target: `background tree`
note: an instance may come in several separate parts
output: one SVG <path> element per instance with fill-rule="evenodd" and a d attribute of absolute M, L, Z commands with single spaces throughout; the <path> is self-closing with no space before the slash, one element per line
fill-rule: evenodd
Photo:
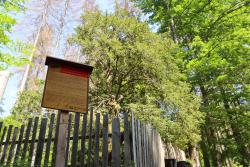
<path fill-rule="evenodd" d="M 95 67 L 91 76 L 90 89 L 91 102 L 93 106 L 99 106 L 95 109 L 107 113 L 112 106 L 132 109 L 140 119 L 152 122 L 155 127 L 159 130 L 166 142 L 172 142 L 184 147 L 189 143 L 195 142 L 199 140 L 199 132 L 198 128 L 201 120 L 201 114 L 198 110 L 198 99 L 189 92 L 189 85 L 182 80 L 183 77 L 179 71 L 176 63 L 178 60 L 171 56 L 172 52 L 176 49 L 173 43 L 166 34 L 160 35 L 151 32 L 147 24 L 142 22 L 130 12 L 117 7 L 115 12 L 110 14 L 108 13 L 104 14 L 100 11 L 92 12 L 85 12 L 82 17 L 82 25 L 76 29 L 76 34 L 69 41 L 80 46 L 82 54 L 85 55 L 85 62 Z"/>
<path fill-rule="evenodd" d="M 42 94 L 43 86 L 43 80 L 45 79 L 45 75 L 46 69 L 44 65 L 45 59 L 46 56 L 65 57 L 70 57 L 67 55 L 76 53 L 67 43 L 67 35 L 73 32 L 73 27 L 78 24 L 80 13 L 83 9 L 83 1 L 63 0 L 65 1 L 51 0 L 43 0 L 41 1 L 32 1 L 27 4 L 28 8 L 24 18 L 22 20 L 16 29 L 23 33 L 27 34 L 23 40 L 27 42 L 32 44 L 33 48 L 29 57 L 30 63 L 25 67 L 20 87 L 18 98 L 13 110 L 14 113 L 24 111 L 24 115 L 27 110 L 32 111 L 33 115 L 37 115 L 37 113 L 41 113 L 43 109 L 40 107 L 40 103 Z M 26 27 L 25 31 L 23 27 Z M 29 25 L 27 29 L 27 25 Z M 26 107 L 30 107 L 29 109 Z M 70 51 L 71 53 L 67 52 Z M 36 99 L 37 101 L 33 100 Z"/>
<path fill-rule="evenodd" d="M 16 21 L 16 19 L 14 17 L 15 14 L 24 10 L 23 6 L 22 6 L 24 1 L 14 0 L 10 0 L 8 1 L 0 1 L 0 70 L 4 70 L 5 69 L 11 65 L 23 65 L 26 61 L 25 62 L 25 57 L 20 57 L 18 58 L 10 54 L 8 50 L 8 47 L 13 46 L 11 47 L 15 46 L 15 43 L 11 41 L 9 34 L 12 30 L 13 25 L 15 25 Z"/>
<path fill-rule="evenodd" d="M 249 59 L 250 55 L 249 48 L 249 24 L 250 22 L 249 11 L 250 0 L 235 1 L 229 0 L 221 1 L 217 0 L 209 1 L 205 0 L 199 1 L 176 0 L 166 1 L 136 0 L 137 4 L 141 7 L 144 12 L 149 14 L 150 22 L 159 24 L 159 33 L 168 32 L 171 36 L 175 43 L 179 45 L 180 50 L 176 57 L 184 59 L 181 66 L 187 77 L 187 81 L 192 84 L 192 90 L 202 97 L 202 105 L 200 110 L 206 114 L 206 122 L 203 128 L 201 145 L 205 166 L 211 166 L 210 161 L 211 159 L 214 166 L 232 166 L 232 162 L 239 163 L 244 166 L 248 166 L 250 154 L 249 147 L 249 139 L 250 133 L 249 128 L 249 81 L 250 77 L 249 72 L 250 68 Z"/>

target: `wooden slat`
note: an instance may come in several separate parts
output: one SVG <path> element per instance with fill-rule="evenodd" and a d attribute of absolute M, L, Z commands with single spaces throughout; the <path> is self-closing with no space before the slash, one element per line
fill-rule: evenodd
<path fill-rule="evenodd" d="M 153 158 L 153 129 L 150 125 L 150 137 L 149 135 L 150 139 L 150 161 L 151 159 L 150 165 L 153 166 L 154 165 L 153 162 L 154 164 L 153 160 L 154 156 Z"/>
<path fill-rule="evenodd" d="M 140 121 L 137 120 L 138 124 L 137 125 L 138 139 L 138 163 L 139 167 L 142 167 L 142 160 L 141 157 L 142 159 L 141 155 L 142 153 L 141 146 L 141 128 L 139 127 L 141 127 L 140 123 L 141 125 Z"/>
<path fill-rule="evenodd" d="M 153 162 L 154 166 L 157 166 L 157 162 L 156 157 L 157 153 L 156 149 L 155 145 L 156 147 L 156 138 L 155 129 L 153 129 Z"/>
<path fill-rule="evenodd" d="M 11 165 L 10 164 L 12 160 L 13 155 L 16 144 L 15 144 L 17 137 L 18 132 L 18 128 L 16 127 L 15 126 L 12 138 L 12 142 L 9 150 L 9 153 L 7 161 L 7 165 Z"/>
<path fill-rule="evenodd" d="M 14 163 L 18 163 L 16 162 L 18 161 L 21 148 L 21 146 L 23 138 L 24 132 L 24 127 L 26 126 L 22 125 L 20 129 L 20 131 L 18 139 L 16 151 L 14 161 Z"/>
<path fill-rule="evenodd" d="M 68 166 L 68 159 L 69 155 L 70 141 L 71 128 L 72 122 L 72 114 L 69 114 L 68 127 L 67 137 L 66 150 L 65 165 L 66 166 Z"/>
<path fill-rule="evenodd" d="M 3 132 L 1 136 L 0 145 L 0 153 L 2 149 L 2 145 L 6 134 L 7 127 L 4 127 Z"/>
<path fill-rule="evenodd" d="M 37 147 L 36 151 L 35 162 L 34 166 L 36 167 L 40 167 L 41 165 L 42 156 L 44 144 L 44 142 L 46 131 L 47 122 L 47 118 L 42 118 L 41 122 L 39 135 Z"/>
<path fill-rule="evenodd" d="M 78 140 L 79 126 L 80 114 L 81 113 L 75 113 L 74 128 L 73 140 L 72 151 L 71 166 L 72 167 L 76 167 L 77 165 L 77 156 Z"/>
<path fill-rule="evenodd" d="M 161 156 L 160 143 L 160 137 L 158 132 L 156 130 L 156 137 L 157 141 L 156 142 L 157 146 L 156 144 L 157 154 L 157 165 L 160 166 L 161 160 Z"/>
<path fill-rule="evenodd" d="M 58 137 L 59 127 L 60 119 L 61 111 L 59 111 L 57 115 L 56 127 L 54 139 L 53 148 L 52 161 L 51 166 L 53 166 L 54 167 L 56 162 L 56 157 L 57 149 Z"/>
<path fill-rule="evenodd" d="M 92 134 L 92 130 L 93 116 L 93 109 L 91 106 L 90 115 L 89 130 L 89 136 L 88 151 L 88 156 L 87 167 L 91 167 L 91 158 L 92 144 L 92 136 L 91 138 Z"/>
<path fill-rule="evenodd" d="M 147 145 L 148 147 L 147 142 L 147 138 L 146 133 L 147 135 L 146 127 L 147 129 L 147 124 L 144 124 L 144 149 L 145 151 L 144 152 L 145 156 L 144 154 L 145 158 L 144 156 L 145 160 L 144 163 L 145 161 L 145 167 L 147 167 L 148 163 L 147 165 L 147 152 L 148 150 Z"/>
<path fill-rule="evenodd" d="M 131 157 L 130 142 L 130 130 L 128 118 L 128 113 L 126 113 L 128 112 L 124 113 L 124 163 L 125 167 L 129 167 L 129 165 L 131 161 Z"/>
<path fill-rule="evenodd" d="M 47 142 L 46 144 L 46 148 L 44 160 L 44 165 L 45 167 L 48 166 L 49 159 L 50 153 L 51 144 L 52 138 L 53 128 L 54 124 L 55 114 L 51 114 L 50 121 L 49 129 L 48 134 Z"/>
<path fill-rule="evenodd" d="M 32 137 L 30 145 L 29 158 L 29 160 L 32 160 L 34 149 L 35 142 L 37 131 L 38 125 L 39 117 L 35 117 L 34 125 L 32 131 Z"/>
<path fill-rule="evenodd" d="M 145 150 L 144 145 L 144 125 L 145 124 L 141 123 L 141 151 L 142 149 L 141 156 L 141 162 L 143 167 L 145 167 L 144 158 L 144 154 Z"/>
<path fill-rule="evenodd" d="M 133 145 L 134 155 L 133 160 L 135 164 L 135 167 L 140 167 L 138 165 L 138 161 L 137 156 L 138 158 L 138 152 L 137 147 L 138 149 L 137 142 L 137 122 L 135 118 L 134 119 L 134 134 Z"/>
<path fill-rule="evenodd" d="M 3 122 L 0 122 L 0 133 L 1 131 L 3 126 Z"/>
<path fill-rule="evenodd" d="M 143 123 L 143 137 L 142 135 L 143 141 L 143 163 L 145 167 L 147 166 L 147 162 L 145 161 L 147 161 L 146 156 L 147 149 L 146 142 L 146 133 L 145 128 L 146 130 L 146 125 L 147 124 Z"/>
<path fill-rule="evenodd" d="M 143 145 L 144 159 L 143 157 L 144 161 L 143 162 L 145 167 L 146 167 L 147 163 L 146 162 L 146 154 L 147 150 L 146 143 L 146 126 L 147 125 L 143 124 Z"/>
<path fill-rule="evenodd" d="M 32 118 L 29 118 L 27 127 L 25 137 L 24 145 L 22 155 L 22 159 L 25 160 L 26 158 L 26 154 L 28 147 L 30 134 L 32 123 Z"/>
<path fill-rule="evenodd" d="M 85 157 L 85 146 L 86 134 L 87 118 L 87 113 L 86 113 L 84 114 L 83 115 L 82 130 L 81 143 L 81 147 L 80 158 L 81 156 L 80 161 L 80 167 L 84 167 L 85 166 L 84 162 L 85 163 L 84 161 Z"/>
<path fill-rule="evenodd" d="M 7 150 L 9 142 L 10 139 L 13 126 L 14 125 L 10 125 L 8 129 L 7 137 L 6 138 L 4 147 L 1 159 L 1 163 L 3 163 L 7 154 Z"/>
<path fill-rule="evenodd" d="M 107 114 L 103 116 L 103 141 L 102 156 L 102 167 L 108 167 L 108 114 Z"/>
<path fill-rule="evenodd" d="M 112 167 L 120 167 L 121 163 L 120 150 L 120 125 L 119 118 L 114 118 L 112 121 Z"/>
<path fill-rule="evenodd" d="M 94 157 L 94 166 L 97 167 L 99 166 L 99 139 L 100 135 L 99 137 L 100 125 L 100 113 L 97 113 L 96 116 L 96 124 L 95 129 L 96 127 L 95 136 L 95 142 Z"/>
<path fill-rule="evenodd" d="M 147 166 L 145 167 L 149 167 L 150 163 L 149 161 L 150 159 L 149 155 L 150 153 L 149 154 L 150 149 L 149 142 L 149 124 L 147 124 L 146 127 L 146 135 L 145 133 L 146 137 L 146 141 L 147 147 L 146 158 L 147 162 L 146 160 Z"/>
<path fill-rule="evenodd" d="M 135 166 L 136 167 L 137 167 L 137 155 L 136 152 L 137 154 L 136 149 L 136 138 L 135 140 L 136 136 L 136 131 L 135 122 L 134 113 L 132 113 L 132 134 L 133 148 L 133 159 Z"/>

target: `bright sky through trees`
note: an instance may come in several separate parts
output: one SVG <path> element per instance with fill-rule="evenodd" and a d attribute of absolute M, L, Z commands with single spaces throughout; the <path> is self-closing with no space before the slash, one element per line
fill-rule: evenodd
<path fill-rule="evenodd" d="M 1 117 L 9 115 L 12 108 L 15 102 L 19 88 L 19 81 L 21 80 L 22 76 L 17 72 L 16 68 L 10 68 L 12 69 L 8 69 L 12 72 L 12 75 L 8 83 L 3 99 L 3 104 L 1 105 L 4 111 L 4 113 L 1 113 Z M 16 27 L 15 25 L 14 30 L 11 34 L 11 38 L 13 39 L 26 40 L 28 39 L 25 39 L 26 32 L 24 26 L 23 26 L 21 21 L 26 18 L 24 13 L 19 13 L 16 17 L 18 21 Z M 114 7 L 114 4 L 109 0 L 97 0 L 96 3 L 103 11 L 113 11 Z M 19 27 L 23 27 L 21 29 L 17 28 Z M 29 6 L 26 7 L 29 8 Z"/>

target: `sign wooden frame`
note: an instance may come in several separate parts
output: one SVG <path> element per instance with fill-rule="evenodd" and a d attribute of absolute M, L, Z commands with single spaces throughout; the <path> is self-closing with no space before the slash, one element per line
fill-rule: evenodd
<path fill-rule="evenodd" d="M 94 67 L 74 62 L 56 58 L 52 57 L 47 57 L 44 65 L 48 65 L 48 69 L 46 79 L 43 96 L 42 101 L 42 107 L 53 109 L 63 110 L 75 112 L 86 113 L 88 110 L 88 101 L 89 81 L 89 77 L 92 72 L 93 68 Z"/>

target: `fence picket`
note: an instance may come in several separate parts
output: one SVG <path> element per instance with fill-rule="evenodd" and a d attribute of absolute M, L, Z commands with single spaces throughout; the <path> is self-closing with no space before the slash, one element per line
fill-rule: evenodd
<path fill-rule="evenodd" d="M 76 167 L 77 165 L 77 155 L 78 141 L 79 125 L 80 113 L 76 113 L 75 115 L 74 126 L 74 132 L 73 139 L 72 154 L 71 163 L 71 167 Z"/>
<path fill-rule="evenodd" d="M 87 167 L 91 167 L 91 158 L 92 144 L 92 129 L 93 115 L 93 110 L 92 106 L 90 112 L 90 116 L 89 131 L 89 136 L 88 151 L 88 156 Z"/>
<path fill-rule="evenodd" d="M 135 166 L 136 167 L 137 167 L 137 157 L 136 146 L 136 142 L 135 144 L 136 138 L 135 140 L 136 136 L 135 123 L 134 113 L 132 113 L 132 136 L 133 150 L 133 159 Z"/>
<path fill-rule="evenodd" d="M 121 161 L 120 156 L 120 123 L 119 118 L 114 118 L 112 121 L 112 167 L 120 167 L 121 162 L 119 161 Z"/>
<path fill-rule="evenodd" d="M 16 145 L 15 141 L 16 143 L 16 140 L 18 132 L 18 128 L 16 127 L 15 126 L 12 138 L 11 147 L 10 145 L 9 154 L 7 160 L 7 164 L 8 166 L 11 162 L 13 155 L 13 153 Z"/>
<path fill-rule="evenodd" d="M 54 139 L 53 148 L 52 161 L 51 166 L 55 166 L 56 158 L 57 149 L 58 137 L 59 127 L 60 119 L 61 111 L 59 111 L 57 115 L 56 126 L 55 134 Z"/>
<path fill-rule="evenodd" d="M 29 158 L 29 160 L 32 160 L 34 149 L 35 142 L 37 131 L 38 124 L 39 118 L 40 117 L 35 117 L 34 125 L 33 128 L 32 133 L 32 137 L 30 145 Z"/>
<path fill-rule="evenodd" d="M 8 129 L 7 137 L 6 137 L 3 153 L 1 159 L 1 163 L 3 163 L 5 159 L 7 152 L 7 150 L 9 142 L 10 139 L 13 126 L 14 125 L 10 125 Z"/>
<path fill-rule="evenodd" d="M 55 116 L 55 114 L 51 114 L 49 128 L 47 141 L 46 146 L 46 148 L 44 160 L 44 165 L 45 167 L 48 166 L 49 157 L 50 153 L 51 144 L 52 138 L 53 128 Z"/>
<path fill-rule="evenodd" d="M 103 117 L 103 141 L 102 156 L 102 167 L 108 167 L 108 116 L 106 113 Z"/>
<path fill-rule="evenodd" d="M 99 166 L 99 139 L 100 135 L 99 137 L 100 125 L 100 113 L 97 113 L 96 116 L 96 124 L 95 129 L 96 127 L 95 138 L 95 142 L 94 157 L 94 166 L 97 167 Z"/>
<path fill-rule="evenodd" d="M 36 167 L 40 167 L 41 165 L 42 156 L 44 144 L 45 137 L 46 131 L 47 122 L 47 118 L 42 118 L 41 122 L 39 135 L 38 140 L 37 149 L 36 151 L 35 162 L 34 166 Z"/>
<path fill-rule="evenodd" d="M 31 129 L 32 122 L 32 118 L 29 118 L 27 127 L 25 137 L 24 145 L 22 155 L 22 159 L 25 160 L 26 158 L 26 153 L 28 148 L 29 140 L 30 133 Z"/>
<path fill-rule="evenodd" d="M 4 127 L 4 129 L 1 137 L 0 144 L 0 153 L 2 149 L 2 144 L 4 140 L 7 128 L 8 127 Z"/>
<path fill-rule="evenodd" d="M 144 142 L 144 125 L 142 122 L 141 127 L 141 144 L 142 156 L 141 154 L 142 160 L 142 166 L 145 167 L 145 150 L 144 145 L 145 147 Z"/>
<path fill-rule="evenodd" d="M 0 122 L 0 132 L 1 132 L 3 124 L 3 122 Z"/>
<path fill-rule="evenodd" d="M 24 125 L 22 125 L 20 131 L 18 138 L 16 150 L 14 161 L 14 164 L 17 163 L 19 156 L 21 148 L 23 137 L 24 129 Z"/>
<path fill-rule="evenodd" d="M 81 144 L 81 149 L 80 158 L 81 156 L 80 161 L 80 167 L 84 167 L 85 163 L 84 165 L 85 153 L 85 144 L 86 134 L 87 118 L 87 113 L 84 113 L 83 116 L 82 129 Z"/>
<path fill-rule="evenodd" d="M 16 151 L 14 160 L 14 164 L 18 162 L 16 161 L 18 161 L 21 148 L 22 140 L 23 140 L 24 128 L 26 126 L 22 125 L 20 129 L 19 137 L 18 138 Z"/>
<path fill-rule="evenodd" d="M 66 153 L 65 162 L 65 166 L 68 166 L 68 160 L 69 154 L 70 140 L 71 129 L 72 121 L 72 114 L 69 114 L 68 127 L 67 139 L 66 148 Z"/>
<path fill-rule="evenodd" d="M 128 113 L 126 113 L 128 112 L 124 113 L 124 163 L 125 167 L 128 167 L 130 163 L 131 159 L 130 141 L 130 130 L 128 118 Z"/>

